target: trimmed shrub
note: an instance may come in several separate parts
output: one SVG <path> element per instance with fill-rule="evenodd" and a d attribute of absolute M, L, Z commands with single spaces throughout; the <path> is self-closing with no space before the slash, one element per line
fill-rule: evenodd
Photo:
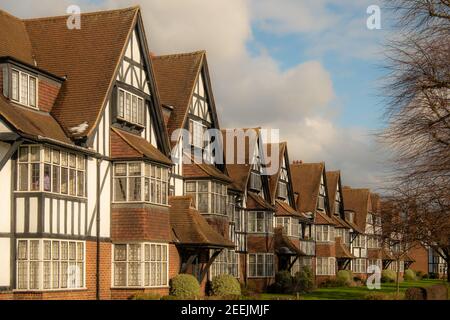
<path fill-rule="evenodd" d="M 310 267 L 306 266 L 301 269 L 301 271 L 296 273 L 293 280 L 292 292 L 297 293 L 306 293 L 310 292 L 314 290 L 314 276 L 312 271 Z"/>
<path fill-rule="evenodd" d="M 200 285 L 198 281 L 194 276 L 187 274 L 179 274 L 170 280 L 170 295 L 173 296 L 184 299 L 188 299 L 195 298 L 200 295 Z"/>
<path fill-rule="evenodd" d="M 369 293 L 364 296 L 364 300 L 399 300 L 403 297 L 397 297 L 397 295 L 395 294 L 377 293 Z"/>
<path fill-rule="evenodd" d="M 403 277 L 405 281 L 413 281 L 417 280 L 417 278 L 416 274 L 413 270 L 409 269 L 407 269 L 406 271 L 405 269 L 404 275 Z"/>
<path fill-rule="evenodd" d="M 217 296 L 241 296 L 241 287 L 239 281 L 231 275 L 227 274 L 222 274 L 222 275 L 215 276 L 211 282 L 211 291 L 212 295 Z"/>
<path fill-rule="evenodd" d="M 382 273 L 381 282 L 384 283 L 392 283 L 396 281 L 396 275 L 395 271 L 388 269 L 387 270 L 383 270 Z"/>
<path fill-rule="evenodd" d="M 131 298 L 133 299 L 131 300 L 161 300 L 161 295 L 153 293 L 139 293 L 141 294 L 137 294 Z"/>
<path fill-rule="evenodd" d="M 425 274 L 421 271 L 417 271 L 416 274 L 417 279 L 419 280 L 424 278 Z"/>
<path fill-rule="evenodd" d="M 351 286 L 353 281 L 353 275 L 351 271 L 349 270 L 341 270 L 337 272 L 336 278 L 337 282 L 341 285 L 339 286 Z"/>
<path fill-rule="evenodd" d="M 439 279 L 439 274 L 432 272 L 430 274 L 429 272 L 429 277 L 427 278 L 432 279 Z"/>

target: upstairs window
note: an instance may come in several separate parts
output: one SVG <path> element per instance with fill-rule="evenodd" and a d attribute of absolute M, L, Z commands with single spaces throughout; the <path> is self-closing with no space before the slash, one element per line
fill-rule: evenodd
<path fill-rule="evenodd" d="M 61 150 L 38 146 L 23 146 L 19 148 L 17 186 L 16 191 L 23 191 L 36 192 L 41 191 L 80 197 L 84 197 L 86 193 L 85 187 L 86 181 L 86 158 L 85 156 L 67 152 Z"/>
<path fill-rule="evenodd" d="M 299 237 L 302 233 L 302 227 L 298 220 L 293 218 L 287 217 L 277 217 L 276 220 L 277 227 L 282 227 L 283 229 L 283 234 L 293 237 Z"/>
<path fill-rule="evenodd" d="M 248 233 L 273 233 L 273 216 L 272 212 L 248 212 L 248 227 L 247 229 Z"/>
<path fill-rule="evenodd" d="M 325 209 L 325 200 L 326 194 L 324 182 L 324 181 L 322 176 L 321 180 L 319 192 L 318 206 L 317 207 L 319 210 L 324 211 Z"/>
<path fill-rule="evenodd" d="M 279 181 L 278 184 L 278 195 L 277 193 L 278 198 L 287 199 L 288 196 L 287 185 L 284 181 Z"/>
<path fill-rule="evenodd" d="M 132 202 L 138 203 L 142 202 L 167 205 L 168 201 L 168 169 L 152 164 L 140 162 L 116 163 L 114 166 L 114 199 L 115 203 Z"/>
<path fill-rule="evenodd" d="M 325 225 L 317 225 L 316 228 L 316 241 L 321 242 L 334 242 L 335 238 L 335 231 L 333 226 Z"/>
<path fill-rule="evenodd" d="M 336 215 L 340 215 L 341 201 L 341 197 L 339 188 L 338 187 L 336 194 L 334 210 L 334 214 Z"/>
<path fill-rule="evenodd" d="M 37 78 L 26 73 L 19 71 L 15 69 L 12 69 L 11 80 L 12 85 L 11 100 L 12 100 L 25 106 L 36 108 L 37 106 Z"/>
<path fill-rule="evenodd" d="M 227 187 L 223 184 L 213 181 L 204 180 L 202 181 L 190 181 L 186 182 L 186 195 L 192 195 L 195 201 L 197 210 L 203 214 L 210 214 L 227 215 Z"/>
<path fill-rule="evenodd" d="M 118 118 L 126 121 L 140 126 L 144 126 L 144 99 L 141 97 L 129 92 L 119 88 L 118 91 L 118 107 L 117 114 Z"/>
<path fill-rule="evenodd" d="M 262 187 L 262 183 L 260 174 L 258 172 L 252 171 L 250 174 L 250 189 L 257 191 L 261 191 Z"/>
<path fill-rule="evenodd" d="M 199 122 L 198 121 L 190 120 L 189 123 L 190 143 L 194 147 L 203 149 L 205 147 L 204 138 L 204 134 L 206 130 L 206 126 Z"/>

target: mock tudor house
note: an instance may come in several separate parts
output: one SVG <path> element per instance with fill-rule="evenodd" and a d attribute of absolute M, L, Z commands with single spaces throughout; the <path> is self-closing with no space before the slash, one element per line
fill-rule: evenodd
<path fill-rule="evenodd" d="M 171 194 L 184 197 L 185 205 L 192 213 L 196 210 L 207 223 L 202 223 L 203 234 L 208 234 L 213 242 L 199 239 L 196 243 L 181 240 L 178 234 L 190 232 L 188 225 L 181 223 L 176 225 L 172 224 L 172 229 L 180 254 L 182 267 L 180 273 L 193 273 L 204 287 L 207 280 L 219 274 L 228 273 L 239 279 L 239 258 L 234 233 L 235 224 L 233 207 L 228 206 L 229 198 L 227 190 L 232 181 L 228 175 L 222 161 L 215 161 L 220 155 L 209 144 L 214 141 L 218 144 L 218 149 L 222 149 L 221 136 L 205 51 L 161 56 L 151 56 L 155 71 L 158 88 L 160 93 L 163 112 L 167 126 L 168 135 L 171 139 L 172 154 L 175 165 L 171 179 Z M 181 200 L 177 200 L 178 209 L 172 208 L 171 218 L 180 214 Z M 218 136 L 208 137 L 211 129 L 217 130 Z M 180 129 L 184 129 L 190 135 L 185 135 Z M 197 224 L 193 223 L 191 227 L 195 228 Z M 199 229 L 198 236 L 202 235 Z"/>
<path fill-rule="evenodd" d="M 354 235 L 356 234 L 355 227 L 346 220 L 342 190 L 341 174 L 340 171 L 327 171 L 326 174 L 327 187 L 329 199 L 329 206 L 332 219 L 335 221 L 335 246 L 337 270 L 349 270 L 351 267 L 351 260 L 355 258 L 351 252 L 351 244 L 354 239 Z"/>
<path fill-rule="evenodd" d="M 140 9 L 134 8 L 83 14 L 81 18 L 82 29 L 68 30 L 65 17 L 57 17 L 22 20 L 0 11 L 0 113 L 1 179 L 1 194 L 0 253 L 2 298 L 35 298 L 104 299 L 125 297 L 129 290 L 151 288 L 167 292 L 169 276 L 176 272 L 169 267 L 169 257 L 175 249 L 171 242 L 168 200 L 169 172 L 172 166 L 169 145 L 145 35 Z"/>
<path fill-rule="evenodd" d="M 310 260 L 315 254 L 315 241 L 310 237 L 304 235 L 311 235 L 312 221 L 304 215 L 297 211 L 296 196 L 293 190 L 288 151 L 286 142 L 281 142 L 274 148 L 274 144 L 266 144 L 265 148 L 269 156 L 272 156 L 272 152 L 278 151 L 279 155 L 275 173 L 269 176 L 269 181 L 271 200 L 276 209 L 275 216 L 275 252 L 277 255 L 278 264 L 277 271 L 288 270 L 293 275 L 300 271 L 303 266 L 307 265 L 311 265 Z"/>
<path fill-rule="evenodd" d="M 314 223 L 315 244 L 316 250 L 315 263 L 314 268 L 317 282 L 320 283 L 336 275 L 336 266 L 335 223 L 330 214 L 329 199 L 328 195 L 325 165 L 324 163 L 304 163 L 300 161 L 295 161 L 291 165 L 291 169 L 294 191 L 298 193 L 297 205 L 300 211 L 309 217 Z"/>
<path fill-rule="evenodd" d="M 273 282 L 276 270 L 277 261 L 274 244 L 274 215 L 276 208 L 271 202 L 270 188 L 268 178 L 264 171 L 265 158 L 267 155 L 264 151 L 260 128 L 247 128 L 245 129 L 228 129 L 222 131 L 225 157 L 226 157 L 226 167 L 229 175 L 233 181 L 231 188 L 233 192 L 238 194 L 236 204 L 238 208 L 242 208 L 245 226 L 244 241 L 245 247 L 240 249 L 241 267 L 244 271 L 242 277 L 243 282 L 250 287 L 260 291 L 264 290 Z M 232 152 L 227 148 L 233 148 Z"/>

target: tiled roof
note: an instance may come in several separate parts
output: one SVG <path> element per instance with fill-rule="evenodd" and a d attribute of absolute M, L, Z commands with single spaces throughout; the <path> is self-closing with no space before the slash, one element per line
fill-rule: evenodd
<path fill-rule="evenodd" d="M 146 140 L 141 137 L 117 128 L 111 127 L 111 135 L 116 134 L 127 144 L 137 152 L 140 156 L 148 159 L 155 162 L 171 166 L 173 162 L 168 158 L 160 151 L 151 144 Z M 121 158 L 122 156 L 114 153 L 114 149 L 111 147 L 111 158 Z"/>
<path fill-rule="evenodd" d="M 330 212 L 334 214 L 335 206 L 335 201 L 340 174 L 340 171 L 327 171 L 326 174 L 327 186 L 328 196 L 330 200 L 329 202 Z"/>
<path fill-rule="evenodd" d="M 201 67 L 205 57 L 205 51 L 196 51 L 198 52 L 158 56 L 151 56 L 152 61 L 159 93 L 162 104 L 172 107 L 173 109 L 167 124 L 168 133 L 170 138 L 175 130 L 182 128 L 186 118 L 189 105 L 196 81 L 201 70 Z M 177 141 L 172 141 L 173 146 Z"/>
<path fill-rule="evenodd" d="M 343 190 L 343 194 L 345 210 L 350 210 L 355 212 L 355 223 L 359 229 L 364 231 L 366 228 L 366 220 L 368 212 L 371 206 L 370 197 L 370 193 L 369 189 L 352 189 L 344 186 Z"/>
<path fill-rule="evenodd" d="M 316 212 L 318 198 L 320 185 L 321 175 L 324 170 L 324 163 L 304 163 L 300 164 L 291 164 L 290 168 L 291 170 L 293 188 L 299 195 L 297 203 L 297 207 L 300 211 L 305 213 L 309 212 L 314 213 Z"/>
<path fill-rule="evenodd" d="M 274 229 L 274 247 L 277 254 L 281 255 L 302 256 L 306 256 L 306 254 L 299 249 L 291 240 L 287 235 L 283 234 L 283 229 L 279 227 Z"/>
<path fill-rule="evenodd" d="M 260 196 L 253 192 L 248 191 L 250 192 L 247 193 L 248 197 L 247 195 L 246 209 L 253 210 L 271 211 L 275 211 L 275 207 L 274 207 L 264 199 Z"/>
<path fill-rule="evenodd" d="M 0 57 L 4 57 L 6 56 L 13 57 L 29 65 L 34 65 L 34 61 L 30 39 L 24 23 L 22 20 L 11 15 L 4 11 L 0 10 Z"/>
<path fill-rule="evenodd" d="M 324 213 L 320 211 L 316 211 L 315 220 L 315 224 L 322 225 L 335 225 L 335 221 Z"/>
<path fill-rule="evenodd" d="M 336 258 L 351 259 L 355 258 L 355 257 L 350 251 L 347 247 L 347 246 L 342 243 L 342 239 L 340 237 L 336 237 L 335 240 L 335 246 L 336 254 Z"/>
<path fill-rule="evenodd" d="M 394 261 L 395 259 L 395 257 L 385 248 L 383 248 L 382 251 L 382 258 L 383 260 Z"/>
<path fill-rule="evenodd" d="M 108 98 L 109 90 L 122 55 L 127 43 L 127 39 L 133 28 L 139 12 L 139 7 L 133 7 L 118 10 L 81 14 L 81 29 L 70 30 L 66 25 L 67 16 L 23 20 L 32 48 L 32 56 L 36 61 L 38 67 L 58 76 L 68 78 L 63 84 L 58 97 L 51 113 L 65 130 L 66 134 L 70 136 L 70 129 L 87 122 L 88 128 L 79 136 L 89 136 L 100 118 L 104 106 Z"/>
<path fill-rule="evenodd" d="M 202 164 L 193 163 L 191 164 L 183 164 L 183 178 L 211 178 L 219 180 L 228 183 L 232 182 L 231 178 L 221 172 L 218 168 L 211 164 L 202 163 Z"/>
<path fill-rule="evenodd" d="M 380 247 L 380 249 L 367 249 L 367 257 L 370 259 L 382 259 L 383 257 L 383 251 Z"/>
<path fill-rule="evenodd" d="M 13 105 L 0 94 L 0 117 L 3 119 L 20 133 L 24 134 L 31 138 L 43 138 L 52 139 L 65 144 L 72 144 L 71 140 L 66 135 L 56 120 L 48 113 L 16 105 Z"/>
<path fill-rule="evenodd" d="M 207 221 L 193 206 L 193 201 L 191 197 L 187 196 L 182 196 L 178 197 L 169 197 L 170 211 L 170 221 L 173 239 L 176 244 L 187 246 L 195 246 L 233 248 L 234 244 L 225 238 L 216 231 L 213 228 Z"/>

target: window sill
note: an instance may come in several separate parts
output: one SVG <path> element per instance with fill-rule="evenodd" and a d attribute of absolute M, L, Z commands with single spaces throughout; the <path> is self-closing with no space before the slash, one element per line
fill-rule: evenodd
<path fill-rule="evenodd" d="M 273 275 L 269 276 L 248 276 L 249 279 L 265 279 L 274 277 L 276 275 Z"/>
<path fill-rule="evenodd" d="M 85 287 L 81 288 L 72 288 L 52 289 L 15 289 L 14 288 L 13 293 L 43 293 L 62 292 L 76 292 L 85 291 L 88 289 Z"/>
<path fill-rule="evenodd" d="M 84 196 L 78 196 L 66 194 L 56 193 L 54 193 L 46 191 L 17 191 L 17 190 L 13 192 L 16 194 L 43 194 L 51 196 L 61 197 L 66 198 L 70 198 L 76 200 L 80 200 L 87 201 L 88 198 Z"/>
<path fill-rule="evenodd" d="M 163 207 L 170 207 L 170 205 L 168 204 L 161 204 L 149 202 L 143 201 L 131 201 L 121 202 L 113 201 L 112 204 L 115 205 L 144 205 L 142 204 L 149 205 L 153 205 Z"/>
<path fill-rule="evenodd" d="M 120 286 L 111 287 L 111 290 L 138 290 L 155 289 L 166 289 L 171 288 L 167 285 L 165 286 L 157 286 L 153 287 L 137 286 L 130 287 L 124 286 Z"/>

